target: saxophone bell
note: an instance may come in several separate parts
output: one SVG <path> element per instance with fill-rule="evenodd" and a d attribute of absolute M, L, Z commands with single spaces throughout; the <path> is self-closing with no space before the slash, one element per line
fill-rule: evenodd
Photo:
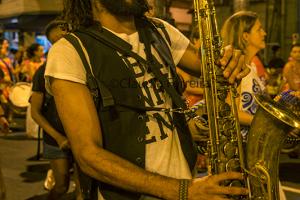
<path fill-rule="evenodd" d="M 279 163 L 279 157 L 281 149 L 289 132 L 295 128 L 300 128 L 300 122 L 298 117 L 292 112 L 288 110 L 281 104 L 274 101 L 270 98 L 264 95 L 258 95 L 254 97 L 260 106 L 257 111 L 252 122 L 248 138 L 246 150 L 246 166 L 248 173 L 250 191 L 251 195 L 251 199 L 256 199 L 279 200 L 279 171 L 278 167 Z"/>

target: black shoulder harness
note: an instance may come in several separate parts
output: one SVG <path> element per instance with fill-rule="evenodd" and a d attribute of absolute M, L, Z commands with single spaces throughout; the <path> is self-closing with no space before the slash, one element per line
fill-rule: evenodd
<path fill-rule="evenodd" d="M 156 50 L 161 58 L 170 68 L 175 82 L 180 83 L 179 79 L 176 72 L 176 67 L 170 50 L 168 45 L 171 45 L 171 41 L 169 36 L 163 24 L 153 20 L 143 17 L 144 18 L 134 19 L 142 42 L 147 46 L 147 44 L 152 45 Z M 153 61 L 153 56 L 147 56 L 147 60 L 146 60 L 134 52 L 132 50 L 132 46 L 128 43 L 115 35 L 98 24 L 97 24 L 88 28 L 80 29 L 76 32 L 84 33 L 106 45 L 114 49 L 124 55 L 129 56 L 134 58 L 141 63 L 149 65 L 149 61 Z M 81 46 L 75 34 L 70 34 L 65 37 L 76 49 L 80 56 L 87 73 L 87 84 L 91 91 L 94 98 L 98 102 L 99 96 L 100 96 L 104 107 L 113 106 L 115 103 L 111 94 L 107 88 L 93 76 L 91 70 Z M 173 88 L 170 93 L 170 85 L 169 80 L 161 80 L 162 76 L 158 77 L 155 73 L 156 78 L 162 83 L 167 83 L 168 87 L 167 86 L 163 86 L 172 99 L 176 106 L 182 108 L 186 108 L 185 104 L 178 93 L 182 92 L 181 88 L 179 84 L 177 91 Z M 158 27 L 162 30 L 165 36 L 166 40 L 163 37 L 158 31 Z M 146 55 L 150 55 L 146 51 Z M 159 64 L 158 62 L 153 64 Z M 167 45 L 166 39 L 168 43 Z"/>

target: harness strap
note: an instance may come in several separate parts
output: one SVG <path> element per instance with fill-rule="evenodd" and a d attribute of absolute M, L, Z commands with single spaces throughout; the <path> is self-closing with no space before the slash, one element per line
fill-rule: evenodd
<path fill-rule="evenodd" d="M 152 56 L 151 50 L 151 46 L 155 41 L 155 39 L 151 33 L 151 31 L 148 27 L 147 25 L 147 21 L 143 20 L 136 19 L 136 26 L 138 30 L 141 42 L 144 43 L 145 47 L 145 52 L 147 57 L 148 67 L 151 69 L 155 76 L 160 82 L 168 94 L 169 94 L 176 106 L 185 110 L 187 109 L 187 106 L 178 93 L 175 89 L 170 83 L 167 77 L 162 74 L 160 70 L 160 65 L 161 65 L 153 55 Z"/>
<path fill-rule="evenodd" d="M 84 46 L 80 43 L 80 39 L 74 34 L 69 34 L 64 37 L 75 47 L 82 61 L 86 71 L 87 83 L 95 102 L 97 102 L 96 106 L 100 105 L 98 103 L 99 97 L 99 95 L 102 101 L 103 107 L 107 107 L 115 105 L 115 103 L 112 94 L 104 84 L 96 79 L 93 73 L 91 65 L 88 61 L 87 57 L 84 52 L 83 50 Z"/>

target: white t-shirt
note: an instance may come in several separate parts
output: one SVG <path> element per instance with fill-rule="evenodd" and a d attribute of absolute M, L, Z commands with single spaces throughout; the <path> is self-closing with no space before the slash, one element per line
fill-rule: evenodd
<path fill-rule="evenodd" d="M 256 115 L 255 114 L 259 106 L 255 100 L 254 96 L 263 92 L 265 89 L 264 81 L 260 79 L 260 78 L 257 73 L 257 69 L 256 64 L 252 63 L 249 65 L 247 65 L 250 70 L 250 72 L 247 76 L 242 79 L 241 84 L 241 89 L 240 93 L 241 97 L 240 98 L 239 109 L 242 111 L 252 115 Z M 249 126 L 241 126 L 241 133 L 243 136 L 245 140 L 249 130 Z"/>
<path fill-rule="evenodd" d="M 240 95 L 241 93 L 240 104 L 240 110 L 241 110 L 250 114 L 253 115 L 256 113 L 258 106 L 259 105 L 255 102 L 254 95 L 261 93 L 265 90 L 265 86 L 263 81 L 260 78 L 257 73 L 257 69 L 255 64 L 251 63 L 250 65 L 246 65 L 250 68 L 250 72 L 247 76 L 242 79 L 241 84 L 241 90 Z"/>
<path fill-rule="evenodd" d="M 191 179 L 192 177 L 188 164 L 183 154 L 177 132 L 173 125 L 170 121 L 172 120 L 172 114 L 168 113 L 150 111 L 146 113 L 148 118 L 146 125 L 148 128 L 150 133 L 146 135 L 146 161 L 145 166 L 147 170 L 153 172 L 167 176 L 182 179 Z M 74 47 L 65 39 L 62 39 L 53 45 L 49 52 L 47 65 L 45 73 L 47 91 L 51 92 L 49 81 L 49 77 L 53 77 L 59 79 L 67 80 L 79 83 L 86 84 L 86 73 L 81 60 Z M 145 85 L 142 89 L 144 96 L 149 100 L 144 102 L 146 106 L 152 106 L 166 108 L 171 108 L 172 106 L 171 100 L 169 96 L 161 87 L 154 78 L 153 74 L 142 69 L 148 67 L 141 64 L 136 64 L 136 60 L 132 58 L 121 58 L 126 60 L 126 65 L 133 68 L 135 73 L 138 74 L 146 71 L 143 75 L 136 79 L 140 85 Z M 171 25 L 163 21 L 159 20 L 159 21 L 163 22 L 171 40 L 171 51 L 175 64 L 177 65 L 182 57 L 190 41 L 181 33 Z M 137 32 L 130 35 L 124 34 L 119 34 L 112 32 L 116 35 L 131 44 L 134 52 L 145 58 L 144 45 L 139 42 L 139 37 Z M 161 70 L 163 74 L 168 74 L 169 78 L 171 76 L 170 69 L 164 66 Z M 152 47 L 152 54 L 162 63 L 158 54 Z M 160 29 L 158 29 L 163 37 L 164 35 Z M 158 87 L 155 93 L 153 88 Z M 159 89 L 160 93 L 156 93 Z M 151 95 L 149 97 L 149 90 Z"/>

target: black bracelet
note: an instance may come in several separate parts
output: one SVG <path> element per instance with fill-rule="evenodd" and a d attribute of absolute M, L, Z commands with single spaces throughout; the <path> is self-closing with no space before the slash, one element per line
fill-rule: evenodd
<path fill-rule="evenodd" d="M 181 179 L 179 183 L 179 200 L 188 200 L 188 190 L 189 180 L 185 179 Z"/>

